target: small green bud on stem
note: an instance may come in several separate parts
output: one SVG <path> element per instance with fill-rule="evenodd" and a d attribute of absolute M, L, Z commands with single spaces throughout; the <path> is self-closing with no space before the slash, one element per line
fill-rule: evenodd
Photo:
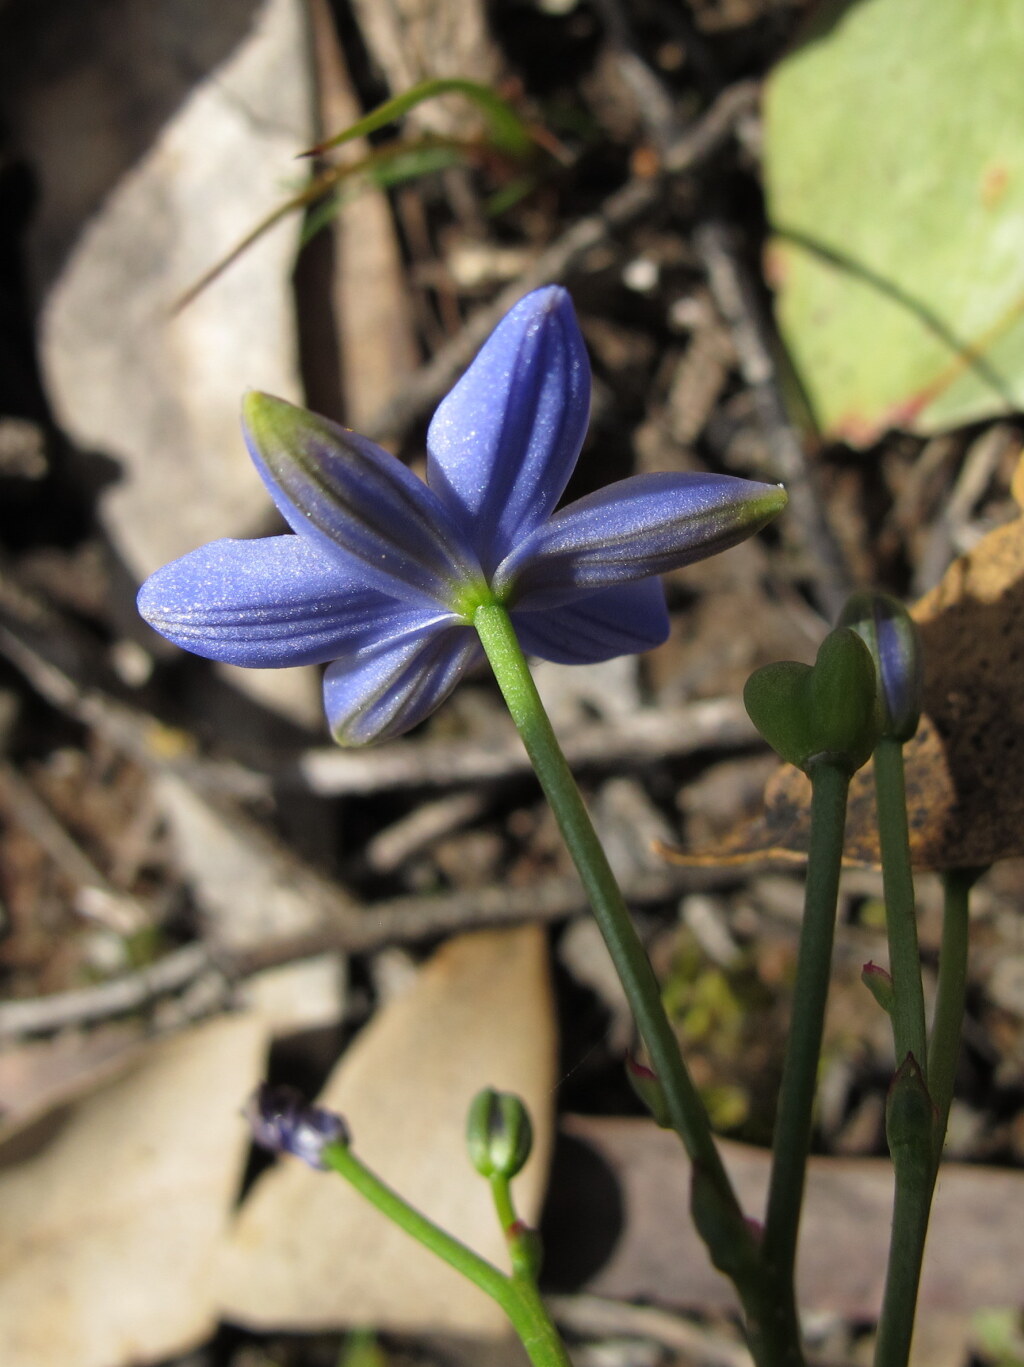
<path fill-rule="evenodd" d="M 706 1245 L 713 1265 L 733 1280 L 744 1281 L 757 1273 L 759 1264 L 758 1247 L 762 1231 L 744 1217 L 738 1207 L 723 1200 L 721 1190 L 701 1164 L 694 1162 L 691 1171 L 691 1214 L 698 1233 Z"/>
<path fill-rule="evenodd" d="M 477 1094 L 470 1105 L 466 1133 L 469 1156 L 478 1173 L 487 1178 L 499 1176 L 509 1179 L 517 1175 L 528 1159 L 532 1146 L 532 1126 L 525 1105 L 518 1096 L 486 1088 Z"/>
<path fill-rule="evenodd" d="M 861 973 L 862 981 L 872 994 L 876 1001 L 888 1015 L 892 1014 L 894 1003 L 894 992 L 892 976 L 887 970 L 870 961 L 863 966 Z"/>
<path fill-rule="evenodd" d="M 633 1090 L 650 1112 L 656 1124 L 663 1129 L 671 1128 L 671 1122 L 664 1090 L 656 1073 L 633 1055 L 628 1055 L 626 1061 L 626 1069 L 627 1077 Z"/>
<path fill-rule="evenodd" d="M 930 1184 L 933 1170 L 933 1138 L 935 1122 L 935 1110 L 919 1065 L 912 1054 L 907 1054 L 890 1083 L 886 1108 L 886 1135 L 897 1178 L 916 1184 Z"/>
<path fill-rule="evenodd" d="M 847 627 L 836 628 L 823 640 L 813 667 L 789 660 L 760 668 L 748 679 L 744 694 L 745 707 L 759 732 L 783 759 L 806 771 L 816 762 L 828 762 L 850 774 L 867 762 L 877 740 L 875 668 L 869 650 L 858 634 Z"/>

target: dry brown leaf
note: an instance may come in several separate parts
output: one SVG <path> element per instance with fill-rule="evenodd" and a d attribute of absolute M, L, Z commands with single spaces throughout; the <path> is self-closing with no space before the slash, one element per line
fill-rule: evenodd
<path fill-rule="evenodd" d="M 281 200 L 281 181 L 295 171 L 294 155 L 310 138 L 307 40 L 299 0 L 260 0 L 233 46 L 184 99 L 147 150 L 118 182 L 81 233 L 42 309 L 40 345 L 47 390 L 62 429 L 83 449 L 98 450 L 119 460 L 121 478 L 105 491 L 100 516 L 130 570 L 139 576 L 207 540 L 248 532 L 266 510 L 266 495 L 252 474 L 239 429 L 238 406 L 244 390 L 255 385 L 294 399 L 300 395 L 290 277 L 300 227 L 295 218 L 277 225 L 189 307 L 171 318 L 174 299 Z M 57 118 L 74 141 L 60 144 L 64 161 L 49 176 L 59 182 L 68 158 L 89 159 L 96 151 L 87 138 L 94 112 L 91 92 L 104 43 L 119 43 L 119 34 L 96 24 L 89 32 L 101 50 L 76 51 L 51 64 L 72 69 L 59 105 L 45 108 L 45 129 Z M 203 25 L 177 25 L 178 63 L 202 74 Z M 146 83 L 144 63 L 133 102 L 117 113 L 127 122 L 159 95 L 160 70 Z M 135 128 L 112 128 L 114 145 L 134 140 Z"/>
<path fill-rule="evenodd" d="M 706 1250 L 694 1230 L 688 1208 L 689 1167 L 677 1138 L 644 1120 L 571 1116 L 566 1124 L 567 1146 L 563 1156 L 578 1178 L 588 1173 L 592 1180 L 577 1185 L 576 1207 L 566 1206 L 559 1212 L 573 1240 L 588 1240 L 588 1252 L 605 1255 L 578 1289 L 617 1300 L 637 1300 L 702 1311 L 737 1308 L 732 1287 L 708 1262 Z M 948 1163 L 940 1172 L 921 1285 L 921 1310 L 954 1313 L 1024 1305 L 1024 1173 Z M 892 1214 L 892 1166 L 886 1159 L 811 1158 L 798 1264 L 798 1294 L 805 1311 L 827 1311 L 852 1320 L 872 1321 L 881 1303 Z M 769 1152 L 734 1143 L 723 1143 L 723 1156 L 745 1209 L 757 1219 L 763 1211 L 770 1164 Z M 554 1200 L 560 1192 L 556 1162 Z M 598 1225 L 611 1218 L 618 1228 Z"/>
<path fill-rule="evenodd" d="M 341 372 L 330 380 L 340 384 L 345 423 L 360 431 L 393 395 L 417 364 L 417 350 L 401 254 L 388 197 L 383 191 L 369 186 L 343 207 L 331 224 L 334 252 L 331 295 Z M 352 86 L 327 0 L 316 0 L 311 9 L 323 136 L 329 136 L 359 120 L 363 112 Z M 364 156 L 370 147 L 362 140 L 345 149 L 347 157 Z"/>
<path fill-rule="evenodd" d="M 537 926 L 463 936 L 443 947 L 420 972 L 411 986 L 372 1020 L 344 1056 L 321 1094 L 319 1103 L 344 1114 L 352 1130 L 354 1151 L 382 1178 L 433 1219 L 493 1261 L 504 1263 L 503 1243 L 486 1184 L 470 1167 L 464 1144 L 465 1115 L 474 1093 L 486 1084 L 519 1093 L 527 1102 L 537 1135 L 534 1154 L 515 1187 L 522 1217 L 531 1222 L 537 1215 L 547 1174 L 555 1060 L 555 1038 L 544 934 Z M 334 1175 L 314 1173 L 294 1160 L 284 1160 L 262 1177 L 244 1204 L 220 1268 L 219 1300 L 227 1317 L 254 1327 L 305 1330 L 372 1323 L 382 1328 L 494 1334 L 502 1331 L 505 1317 L 485 1295 L 411 1240 Z"/>
<path fill-rule="evenodd" d="M 265 1044 L 264 1026 L 254 1017 L 222 1018 L 152 1046 L 122 1077 L 8 1143 L 0 1154 L 0 1275 L 0 1330 L 4 1367 L 113 1367 L 180 1353 L 208 1336 L 215 1322 L 210 1266 L 228 1221 L 249 1141 L 238 1111 L 260 1073 Z"/>
<path fill-rule="evenodd" d="M 1024 853 L 1024 789 L 1019 776 L 1024 750 L 1024 518 L 1018 518 L 986 535 L 973 550 L 956 560 L 937 587 L 911 609 L 920 631 L 926 665 L 922 724 L 905 751 L 911 846 L 915 868 L 936 870 L 990 865 L 995 860 Z M 803 861 L 808 845 L 810 784 L 802 772 L 784 765 L 766 789 L 765 813 L 736 831 L 717 848 L 696 853 L 663 850 L 670 862 L 697 864 Z M 872 766 L 859 770 L 851 785 L 845 849 L 847 860 L 874 865 L 879 862 Z"/>
<path fill-rule="evenodd" d="M 241 396 L 251 386 L 300 400 L 292 272 L 302 226 L 295 214 L 276 224 L 186 308 L 172 316 L 174 301 L 282 201 L 284 186 L 296 179 L 295 154 L 312 140 L 309 45 L 302 0 L 258 0 L 257 4 L 210 6 L 199 24 L 183 6 L 135 6 L 117 0 L 69 31 L 66 15 L 37 30 L 47 36 L 26 136 L 48 187 L 79 179 L 78 164 L 106 163 L 124 147 L 139 150 L 82 227 L 82 217 L 71 218 L 77 238 L 45 300 L 40 319 L 40 355 L 49 397 L 62 430 L 81 448 L 115 459 L 119 476 L 104 490 L 99 515 L 119 557 L 139 580 L 168 561 L 214 538 L 251 534 L 269 512 L 266 493 L 251 467 L 238 422 Z M 238 670 L 219 667 L 240 691 L 307 728 L 323 726 L 316 670 Z M 168 81 L 180 82 L 184 71 L 195 81 L 168 106 Z M 142 128 L 152 128 L 152 145 L 137 146 Z"/>
<path fill-rule="evenodd" d="M 147 1026 L 141 1019 L 110 1023 L 88 1031 L 64 1031 L 48 1039 L 26 1040 L 0 1052 L 0 1155 L 5 1140 L 57 1107 L 64 1106 L 95 1089 L 99 1084 L 119 1075 L 150 1047 L 146 1037 Z"/>

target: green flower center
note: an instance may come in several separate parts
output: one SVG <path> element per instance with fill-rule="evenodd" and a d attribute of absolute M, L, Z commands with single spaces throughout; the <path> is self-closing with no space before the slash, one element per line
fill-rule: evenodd
<path fill-rule="evenodd" d="M 497 595 L 487 580 L 481 580 L 462 584 L 453 597 L 452 608 L 468 624 L 472 624 L 476 611 L 483 606 L 504 606 L 507 598 Z"/>

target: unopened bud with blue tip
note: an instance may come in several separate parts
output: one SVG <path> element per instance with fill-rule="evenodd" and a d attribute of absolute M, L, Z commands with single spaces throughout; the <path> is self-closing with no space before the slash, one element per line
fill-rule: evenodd
<path fill-rule="evenodd" d="M 854 630 L 865 642 L 874 660 L 878 677 L 878 699 L 882 735 L 903 743 L 911 739 L 919 726 L 922 694 L 922 657 L 917 627 L 904 605 L 892 595 L 875 591 L 862 591 L 850 596 L 839 622 Z"/>
<path fill-rule="evenodd" d="M 290 1087 L 262 1084 L 250 1099 L 245 1112 L 255 1143 L 275 1153 L 287 1152 L 301 1159 L 314 1169 L 325 1170 L 330 1166 L 324 1161 L 324 1150 L 328 1144 L 349 1145 L 350 1138 L 346 1124 L 340 1115 L 319 1107 L 309 1105 L 298 1091 Z"/>

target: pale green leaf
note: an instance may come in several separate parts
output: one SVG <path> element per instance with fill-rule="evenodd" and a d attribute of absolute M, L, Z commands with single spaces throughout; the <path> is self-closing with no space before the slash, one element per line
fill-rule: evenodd
<path fill-rule="evenodd" d="M 802 42 L 778 65 L 767 85 L 765 112 L 765 181 L 772 236 L 766 268 L 777 293 L 778 321 L 816 420 L 824 433 L 865 445 L 891 425 L 927 432 L 1024 407 L 1024 9 L 1019 0 L 835 0 L 822 6 Z"/>

